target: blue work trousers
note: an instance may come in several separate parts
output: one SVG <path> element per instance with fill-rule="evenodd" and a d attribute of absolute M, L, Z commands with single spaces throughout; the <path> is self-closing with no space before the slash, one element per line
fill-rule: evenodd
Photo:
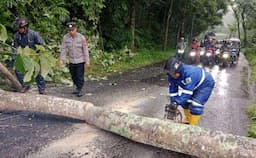
<path fill-rule="evenodd" d="M 38 74 L 36 78 L 36 81 L 39 92 L 43 92 L 45 89 L 45 81 L 42 75 Z M 23 74 L 19 71 L 16 70 L 15 73 L 17 77 L 18 80 L 23 87 L 25 86 L 25 84 L 23 80 L 24 78 Z"/>

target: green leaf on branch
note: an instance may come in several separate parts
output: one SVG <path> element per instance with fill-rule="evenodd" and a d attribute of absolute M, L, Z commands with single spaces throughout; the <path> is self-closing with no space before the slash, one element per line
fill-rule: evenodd
<path fill-rule="evenodd" d="M 42 46 L 38 45 L 36 45 L 37 50 L 34 50 L 28 47 L 22 48 L 18 48 L 17 51 L 17 55 L 15 63 L 15 69 L 20 71 L 24 76 L 24 81 L 27 82 L 34 82 L 36 77 L 40 73 L 46 80 L 51 81 L 60 81 L 63 76 L 64 72 L 57 66 L 58 64 L 58 59 L 54 58 L 54 56 L 47 50 Z M 35 53 L 38 52 L 39 50 L 39 53 Z"/>
<path fill-rule="evenodd" d="M 31 66 L 33 62 L 32 59 L 27 56 L 21 54 L 17 54 L 17 55 L 14 65 L 16 70 L 20 71 L 22 73 L 26 73 L 29 69 Z"/>
<path fill-rule="evenodd" d="M 18 49 L 18 55 L 20 53 L 25 56 L 36 56 L 39 54 L 35 54 L 37 53 L 32 49 L 27 46 L 26 47 L 22 49 Z"/>
<path fill-rule="evenodd" d="M 19 48 L 18 47 L 17 54 L 18 52 L 14 65 L 16 70 L 20 71 L 23 75 L 24 73 L 24 82 L 33 82 L 38 74 L 40 73 L 40 66 L 38 62 L 39 60 L 39 55 L 35 53 L 36 52 L 28 47 L 23 48 L 25 49 Z"/>
<path fill-rule="evenodd" d="M 38 62 L 34 62 L 34 68 L 35 68 L 33 77 L 32 78 L 31 82 L 33 82 L 37 76 L 40 72 L 40 64 L 39 66 Z"/>
<path fill-rule="evenodd" d="M 33 65 L 32 64 L 28 71 L 25 75 L 24 78 L 24 82 L 29 82 L 33 79 L 32 78 L 34 72 L 35 66 Z"/>
<path fill-rule="evenodd" d="M 41 54 L 39 58 L 40 58 L 41 70 L 41 74 L 44 78 L 49 74 L 52 69 L 53 64 L 54 66 L 54 61 L 51 61 L 51 57 L 46 53 L 42 54 Z"/>
<path fill-rule="evenodd" d="M 7 39 L 8 38 L 7 31 L 4 25 L 0 24 L 0 41 L 2 41 L 4 43 Z"/>
<path fill-rule="evenodd" d="M 41 45 L 36 45 L 36 50 L 39 50 L 41 52 L 45 52 L 45 47 Z"/>

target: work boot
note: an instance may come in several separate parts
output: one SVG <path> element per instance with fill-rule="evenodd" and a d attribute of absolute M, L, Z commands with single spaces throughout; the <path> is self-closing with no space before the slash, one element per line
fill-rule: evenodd
<path fill-rule="evenodd" d="M 24 85 L 22 89 L 19 91 L 22 93 L 26 93 L 30 88 L 30 86 L 28 85 Z"/>
<path fill-rule="evenodd" d="M 45 95 L 45 90 L 39 90 L 39 94 L 44 95 Z"/>
<path fill-rule="evenodd" d="M 82 97 L 84 94 L 85 93 L 81 90 L 79 90 L 77 94 L 77 97 Z"/>
<path fill-rule="evenodd" d="M 184 109 L 185 118 L 183 122 L 185 124 L 189 124 L 190 118 L 191 117 L 190 110 L 188 109 Z"/>
<path fill-rule="evenodd" d="M 74 94 L 78 94 L 80 92 L 78 91 L 80 90 L 76 89 L 71 93 Z"/>
<path fill-rule="evenodd" d="M 199 122 L 201 115 L 195 115 L 191 114 L 189 122 L 190 125 L 195 125 L 196 127 L 199 123 Z"/>

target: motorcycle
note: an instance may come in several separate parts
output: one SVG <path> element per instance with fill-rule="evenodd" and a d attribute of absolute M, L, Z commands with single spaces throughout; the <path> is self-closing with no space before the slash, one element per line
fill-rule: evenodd
<path fill-rule="evenodd" d="M 231 45 L 231 47 L 233 50 L 234 48 L 237 53 L 237 57 L 239 57 L 240 50 L 241 46 L 241 42 L 240 39 L 236 38 L 230 38 L 229 41 Z"/>
<path fill-rule="evenodd" d="M 215 52 L 215 63 L 218 64 L 220 63 L 220 49 L 218 47 Z"/>
<path fill-rule="evenodd" d="M 197 62 L 197 54 L 196 49 L 191 49 L 188 55 L 188 60 L 190 64 L 196 64 Z"/>
<path fill-rule="evenodd" d="M 184 49 L 178 49 L 176 55 L 176 56 L 179 60 L 183 60 L 184 56 Z"/>
<path fill-rule="evenodd" d="M 228 66 L 230 62 L 230 56 L 231 58 L 230 53 L 231 52 L 227 50 L 223 50 L 220 54 L 219 64 L 223 67 L 227 67 Z"/>
<path fill-rule="evenodd" d="M 215 63 L 215 57 L 214 50 L 210 48 L 208 48 L 204 54 L 203 58 L 201 60 L 203 64 L 204 65 L 209 66 L 213 66 Z"/>
<path fill-rule="evenodd" d="M 230 54 L 231 61 L 230 62 L 231 66 L 237 64 L 237 55 L 238 53 L 236 49 L 234 47 L 231 51 L 231 56 Z"/>
<path fill-rule="evenodd" d="M 200 62 L 204 63 L 203 62 L 205 57 L 205 47 L 200 47 Z"/>

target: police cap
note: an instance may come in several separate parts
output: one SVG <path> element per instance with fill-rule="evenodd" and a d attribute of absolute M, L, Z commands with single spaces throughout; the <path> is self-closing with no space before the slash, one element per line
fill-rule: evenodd
<path fill-rule="evenodd" d="M 71 30 L 75 29 L 76 27 L 76 23 L 74 22 L 69 22 L 66 24 L 68 29 Z"/>

